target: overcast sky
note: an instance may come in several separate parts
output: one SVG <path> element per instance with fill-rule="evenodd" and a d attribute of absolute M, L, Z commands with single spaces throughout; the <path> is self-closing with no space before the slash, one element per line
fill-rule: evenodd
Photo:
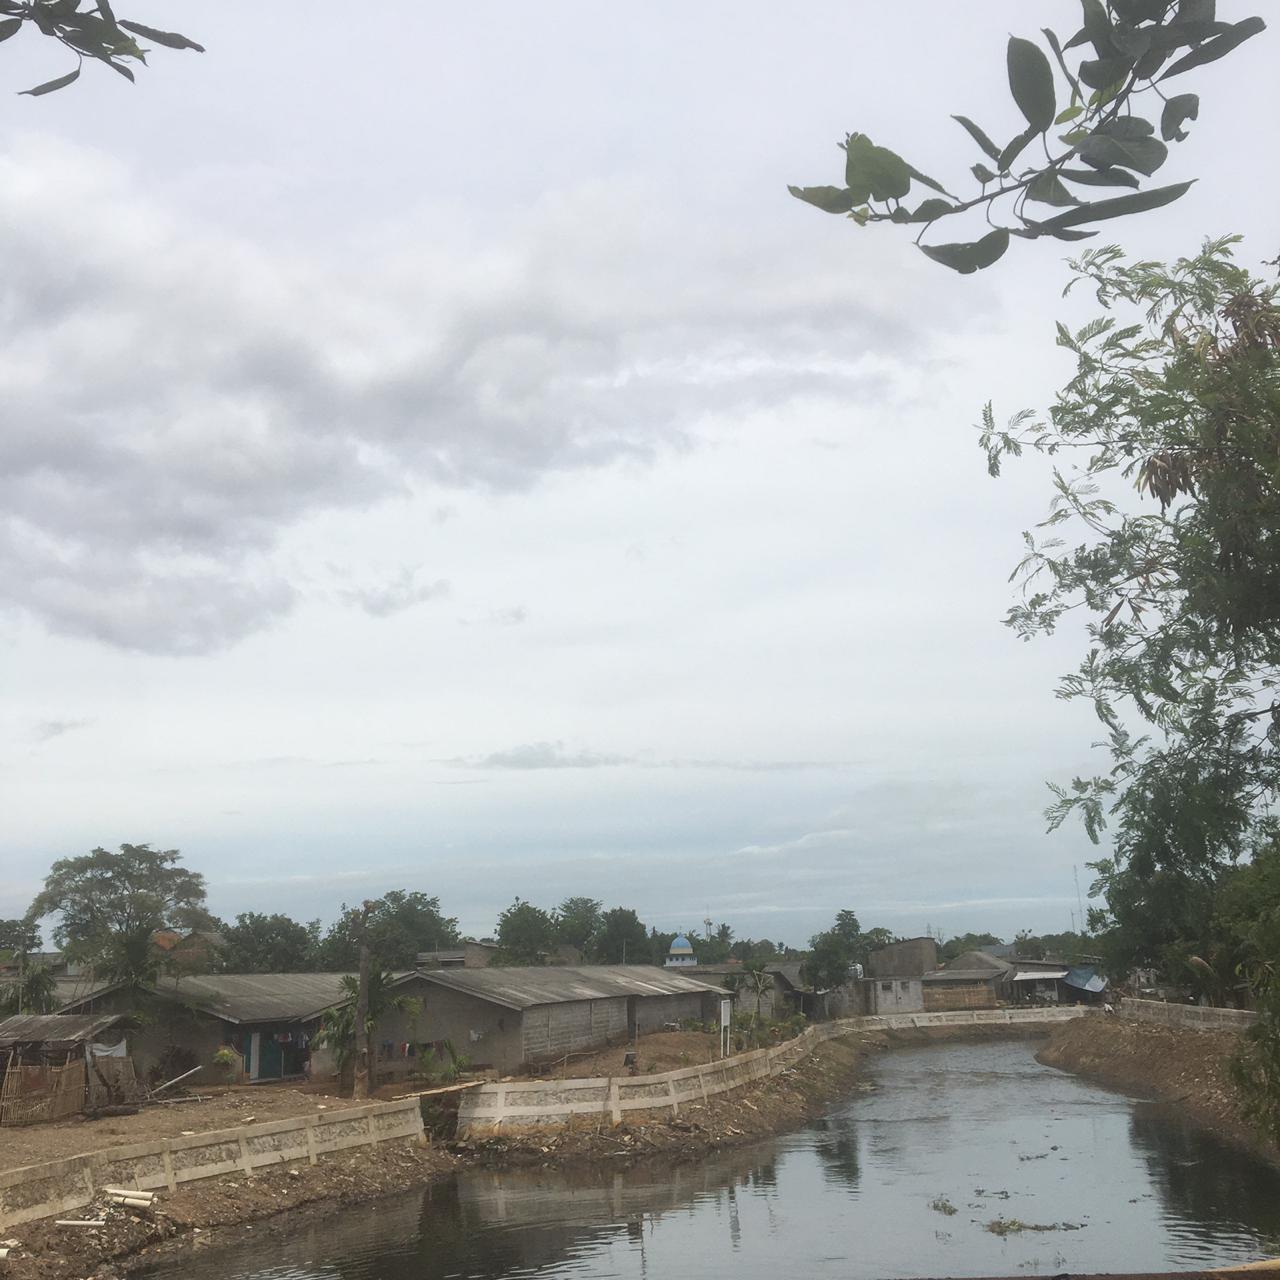
<path fill-rule="evenodd" d="M 1003 82 L 1006 34 L 1075 30 L 1076 3 L 600 3 L 470 4 L 118 0 L 120 13 L 194 36 L 207 54 L 156 53 L 136 86 L 93 66 L 67 91 L 37 100 L 12 93 L 67 69 L 65 52 L 27 33 L 0 49 L 0 915 L 22 912 L 53 859 L 128 840 L 178 848 L 209 880 L 211 908 L 320 916 L 391 887 L 426 890 L 478 935 L 516 894 L 544 905 L 584 892 L 669 929 L 713 916 L 742 934 L 802 942 L 843 906 L 899 932 L 1068 928 L 1093 850 L 1078 831 L 1044 834 L 1045 781 L 1089 769 L 1097 722 L 1051 693 L 1081 646 L 1078 631 L 1026 646 L 1000 625 L 1021 535 L 1046 504 L 1045 472 L 1033 462 L 991 482 L 971 428 L 988 396 L 1001 416 L 1048 402 L 1070 366 L 1053 344 L 1053 319 L 1089 316 L 1088 298 L 1062 303 L 1064 245 L 1018 242 L 995 270 L 964 279 L 925 261 L 898 227 L 861 230 L 790 199 L 785 184 L 840 182 L 839 138 L 857 128 L 947 182 L 981 157 L 947 115 L 967 112 L 1001 138 L 1021 127 Z M 1170 209 L 1109 225 L 1106 235 L 1149 257 L 1191 252 L 1206 233 L 1245 232 L 1253 261 L 1276 254 L 1278 187 L 1263 124 L 1280 116 L 1276 35 L 1269 33 L 1192 77 L 1203 117 L 1159 176 L 1201 181 Z"/>

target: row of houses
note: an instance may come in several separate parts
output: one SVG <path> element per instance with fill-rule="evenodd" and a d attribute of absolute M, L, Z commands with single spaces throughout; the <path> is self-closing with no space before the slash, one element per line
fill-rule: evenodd
<path fill-rule="evenodd" d="M 443 967 L 392 974 L 388 994 L 395 999 L 376 1027 L 372 1069 L 377 1083 L 396 1082 L 418 1072 L 423 1054 L 451 1050 L 476 1065 L 507 1074 L 529 1064 L 546 1063 L 626 1037 L 688 1021 L 718 1023 L 725 990 L 692 977 L 648 965 L 512 968 Z M 81 991 L 58 1009 L 62 1015 L 113 1015 L 129 1019 L 129 1052 L 140 1073 L 189 1064 L 202 1069 L 196 1079 L 215 1080 L 226 1073 L 254 1082 L 301 1076 L 323 1079 L 337 1074 L 333 1051 L 317 1040 L 326 1014 L 350 1003 L 350 991 L 342 973 L 213 974 L 160 978 L 142 988 L 114 984 Z M 229 1048 L 237 1060 L 231 1071 L 217 1063 Z"/>

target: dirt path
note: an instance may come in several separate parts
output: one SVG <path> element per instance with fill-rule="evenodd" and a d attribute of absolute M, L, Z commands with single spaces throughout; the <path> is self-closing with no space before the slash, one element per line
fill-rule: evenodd
<path fill-rule="evenodd" d="M 90 1120 L 80 1116 L 49 1124 L 4 1128 L 0 1133 L 0 1171 L 133 1143 L 239 1127 L 246 1124 L 310 1114 L 318 1110 L 352 1105 L 349 1100 L 314 1092 L 306 1092 L 285 1084 L 223 1089 L 208 1095 L 207 1100 L 150 1106 L 133 1115 Z"/>

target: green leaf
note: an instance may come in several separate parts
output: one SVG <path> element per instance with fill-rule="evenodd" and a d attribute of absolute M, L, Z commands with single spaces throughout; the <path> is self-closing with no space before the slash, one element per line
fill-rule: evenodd
<path fill-rule="evenodd" d="M 0 41 L 3 41 L 11 37 L 19 31 L 23 25 L 23 18 L 12 18 L 0 21 Z"/>
<path fill-rule="evenodd" d="M 1153 138 L 1121 139 L 1095 133 L 1081 143 L 1079 150 L 1080 158 L 1093 167 L 1101 169 L 1119 166 L 1150 175 L 1164 163 L 1168 153 L 1165 144 Z"/>
<path fill-rule="evenodd" d="M 130 21 L 121 20 L 118 25 L 157 44 L 174 49 L 188 49 L 200 52 L 206 52 L 203 46 L 180 34 L 161 30 Z"/>
<path fill-rule="evenodd" d="M 1128 186 L 1136 189 L 1139 185 L 1138 179 L 1125 170 L 1113 168 L 1097 169 L 1060 169 L 1060 176 L 1069 181 L 1086 185 L 1099 186 Z"/>
<path fill-rule="evenodd" d="M 1152 48 L 1153 32 L 1150 28 L 1139 29 L 1128 25 L 1122 26 L 1113 27 L 1112 41 L 1119 53 L 1124 54 L 1135 60 L 1141 58 Z"/>
<path fill-rule="evenodd" d="M 953 200 L 957 198 L 943 187 L 935 180 L 917 170 L 912 165 L 907 165 L 908 172 L 913 179 Z"/>
<path fill-rule="evenodd" d="M 1161 81 L 1203 64 L 1214 61 L 1228 54 L 1246 40 L 1266 29 L 1266 22 L 1260 17 L 1252 17 L 1233 24 L 1230 30 L 1201 45 L 1179 59 L 1160 77 Z"/>
<path fill-rule="evenodd" d="M 1112 7 L 1122 20 L 1131 24 L 1135 24 L 1146 21 L 1157 22 L 1163 18 L 1167 0 L 1112 0 Z"/>
<path fill-rule="evenodd" d="M 1083 104 L 1076 103 L 1063 110 L 1055 119 L 1053 123 L 1056 125 L 1062 125 L 1068 123 L 1082 114 L 1084 110 Z"/>
<path fill-rule="evenodd" d="M 1045 170 L 1037 175 L 1027 187 L 1027 199 L 1057 206 L 1077 205 L 1081 202 L 1069 192 L 1052 170 Z"/>
<path fill-rule="evenodd" d="M 1018 156 L 1039 132 L 1030 126 L 1026 131 L 1014 138 L 1010 142 L 1000 154 L 997 161 L 998 167 L 1001 172 L 1008 172 Z"/>
<path fill-rule="evenodd" d="M 1079 67 L 1079 77 L 1082 82 L 1095 90 L 1102 91 L 1124 78 L 1135 61 L 1125 54 L 1107 59 L 1082 61 Z"/>
<path fill-rule="evenodd" d="M 1098 0 L 1082 0 L 1084 27 L 1088 39 L 1095 49 L 1098 59 L 1103 60 L 1116 56 L 1117 50 L 1112 41 L 1112 27 L 1104 5 Z"/>
<path fill-rule="evenodd" d="M 898 205 L 890 211 L 889 220 L 896 224 L 906 224 L 912 221 L 910 213 L 904 206 Z"/>
<path fill-rule="evenodd" d="M 921 250 L 933 260 L 949 267 L 962 274 L 969 274 L 992 265 L 1006 252 L 1009 242 L 1009 231 L 999 227 L 975 242 L 938 245 L 920 245 Z"/>
<path fill-rule="evenodd" d="M 1093 133 L 1126 140 L 1139 139 L 1150 137 L 1154 134 L 1154 126 L 1147 120 L 1133 116 L 1124 116 L 1099 124 Z"/>
<path fill-rule="evenodd" d="M 1084 204 L 1036 225 L 1047 231 L 1070 228 L 1079 224 L 1144 212 L 1169 204 L 1182 196 L 1193 185 L 1194 180 L 1161 188 L 1114 197 L 1106 200 Z"/>
<path fill-rule="evenodd" d="M 1072 73 L 1066 64 L 1062 47 L 1055 32 L 1048 28 L 1042 28 L 1042 32 L 1054 53 L 1060 69 L 1065 78 L 1071 86 L 1073 94 L 1077 98 L 1081 96 L 1078 80 Z"/>
<path fill-rule="evenodd" d="M 1000 151 L 984 131 L 967 117 L 953 114 L 953 119 L 957 121 L 991 159 L 998 160 Z"/>
<path fill-rule="evenodd" d="M 1161 116 L 1161 137 L 1167 141 L 1173 140 L 1182 141 L 1189 135 L 1181 127 L 1184 121 L 1198 119 L 1199 100 L 1198 95 L 1189 93 L 1175 96 L 1167 100 Z"/>
<path fill-rule="evenodd" d="M 910 216 L 910 222 L 929 222 L 953 212 L 955 208 L 953 204 L 944 199 L 933 197 L 923 201 Z"/>
<path fill-rule="evenodd" d="M 867 135 L 852 134 L 846 142 L 846 177 L 849 188 L 855 194 L 855 204 L 865 200 L 864 190 L 876 200 L 900 199 L 908 193 L 911 181 L 911 168 L 891 150 L 874 145 Z"/>
<path fill-rule="evenodd" d="M 996 180 L 997 175 L 984 165 L 979 163 L 971 166 L 971 171 L 978 181 L 985 184 Z"/>
<path fill-rule="evenodd" d="M 848 189 L 831 186 L 799 187 L 790 184 L 787 189 L 794 197 L 811 204 L 825 212 L 837 214 L 850 212 L 854 204 L 853 195 Z"/>
<path fill-rule="evenodd" d="M 845 173 L 847 186 L 851 192 L 853 204 L 863 204 L 871 198 L 871 184 L 860 172 L 862 152 L 873 144 L 863 135 L 854 133 L 847 138 L 845 143 L 846 157 Z"/>
<path fill-rule="evenodd" d="M 78 79 L 81 70 L 78 65 L 73 71 L 61 77 L 46 82 L 28 90 L 20 91 L 22 96 L 42 96 L 68 86 Z"/>
<path fill-rule="evenodd" d="M 1056 111 L 1056 99 L 1051 66 L 1047 58 L 1037 45 L 1025 39 L 1011 36 L 1007 48 L 1007 67 L 1010 89 L 1016 103 L 1033 131 L 1043 133 L 1052 125 Z"/>

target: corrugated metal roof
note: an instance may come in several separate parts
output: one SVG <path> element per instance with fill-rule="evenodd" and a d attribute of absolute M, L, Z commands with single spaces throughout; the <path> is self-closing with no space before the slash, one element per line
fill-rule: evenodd
<path fill-rule="evenodd" d="M 79 1043 L 95 1039 L 99 1033 L 123 1019 L 120 1014 L 90 1015 L 15 1015 L 0 1021 L 0 1047 L 7 1048 L 16 1044 L 53 1043 Z"/>
<path fill-rule="evenodd" d="M 655 996 L 708 992 L 724 994 L 721 988 L 689 978 L 672 969 L 639 965 L 613 966 L 560 966 L 495 968 L 427 971 L 418 975 L 424 980 L 517 1010 L 539 1005 L 624 996 Z"/>
<path fill-rule="evenodd" d="M 189 1004 L 227 1020 L 239 1023 L 306 1021 L 335 1006 L 346 1002 L 348 997 L 342 985 L 343 973 L 296 973 L 292 974 L 217 974 L 184 976 L 179 979 L 162 979 L 153 985 L 157 994 Z M 397 982 L 407 975 L 397 975 Z"/>
<path fill-rule="evenodd" d="M 1065 967 L 1060 969 L 1045 969 L 1025 971 L 1021 969 L 1013 975 L 1011 981 L 1018 982 L 1061 979 L 1068 977 L 1068 971 Z"/>
<path fill-rule="evenodd" d="M 927 982 L 946 982 L 950 981 L 963 982 L 981 981 L 986 982 L 998 980 L 1002 975 L 1002 971 L 988 968 L 982 969 L 951 969 L 939 970 L 924 974 L 921 980 Z"/>

